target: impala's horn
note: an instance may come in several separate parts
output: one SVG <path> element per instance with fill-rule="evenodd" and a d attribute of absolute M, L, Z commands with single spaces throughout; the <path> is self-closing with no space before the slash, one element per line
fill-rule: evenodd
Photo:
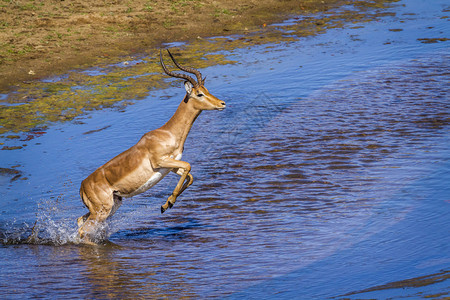
<path fill-rule="evenodd" d="M 204 78 L 202 78 L 202 74 L 196 69 L 191 67 L 185 67 L 180 65 L 175 59 L 169 50 L 167 48 L 167 51 L 175 65 L 181 70 L 195 75 L 197 79 L 197 83 L 194 85 L 203 85 L 205 81 L 206 77 Z M 160 53 L 161 55 L 161 52 Z"/>
<path fill-rule="evenodd" d="M 172 77 L 179 78 L 189 81 L 193 86 L 198 86 L 199 84 L 191 77 L 185 74 L 181 74 L 172 72 L 168 70 L 163 61 L 162 54 L 162 50 L 160 50 L 160 62 L 163 69 L 166 74 Z M 178 64 L 174 61 L 172 56 L 170 52 L 167 50 L 169 53 L 172 59 L 177 66 L 178 68 Z M 182 70 L 184 69 L 179 68 Z"/>

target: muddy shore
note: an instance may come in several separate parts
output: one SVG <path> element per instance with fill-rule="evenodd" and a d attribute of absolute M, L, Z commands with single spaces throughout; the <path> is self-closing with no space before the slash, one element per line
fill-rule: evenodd
<path fill-rule="evenodd" d="M 244 2 L 233 0 L 158 0 L 114 1 L 108 0 L 98 1 L 94 3 L 83 0 L 69 1 L 46 0 L 42 1 L 18 0 L 3 0 L 0 5 L 0 92 L 6 92 L 14 88 L 17 83 L 44 78 L 48 76 L 60 74 L 72 69 L 89 65 L 100 59 L 107 60 L 112 57 L 137 53 L 144 53 L 164 42 L 182 41 L 216 35 L 225 35 L 245 32 L 285 18 L 291 15 L 308 14 L 328 10 L 339 5 L 343 5 L 349 1 L 333 0 L 308 0 L 304 1 L 286 0 L 253 0 Z"/>
<path fill-rule="evenodd" d="M 49 124 L 72 121 L 82 122 L 76 118 L 94 110 L 109 108 L 121 110 L 138 100 L 145 99 L 151 90 L 169 87 L 170 82 L 166 81 L 158 61 L 158 49 L 162 46 L 176 47 L 174 55 L 181 57 L 181 63 L 201 68 L 221 64 L 232 64 L 240 62 L 232 61 L 219 52 L 226 49 L 230 50 L 264 44 L 289 43 L 320 34 L 334 28 L 360 28 L 362 23 L 379 20 L 386 16 L 396 14 L 385 10 L 397 0 L 358 1 L 342 0 L 321 1 L 313 0 L 302 2 L 288 0 L 284 1 L 267 0 L 242 4 L 232 0 L 210 1 L 185 0 L 163 1 L 137 1 L 127 5 L 107 1 L 88 6 L 82 1 L 47 1 L 41 2 L 4 0 L 0 6 L 0 105 L 0 138 L 6 138 L 6 142 L 0 141 L 1 150 L 21 149 L 27 141 L 43 134 Z M 289 19 L 294 20 L 292 25 L 275 25 L 277 21 Z"/>

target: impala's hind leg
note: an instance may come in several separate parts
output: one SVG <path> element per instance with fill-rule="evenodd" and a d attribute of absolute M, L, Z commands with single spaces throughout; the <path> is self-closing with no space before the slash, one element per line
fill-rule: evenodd
<path fill-rule="evenodd" d="M 113 196 L 114 204 L 113 208 L 110 214 L 110 216 L 112 216 L 122 204 L 122 197 L 114 194 Z M 77 221 L 78 228 L 80 228 L 86 221 L 89 217 L 91 213 L 89 212 L 84 215 L 78 218 Z"/>
<path fill-rule="evenodd" d="M 89 213 L 86 219 L 78 230 L 79 237 L 81 238 L 83 242 L 92 243 L 96 240 L 98 240 L 101 235 L 101 231 L 99 231 L 101 226 L 111 214 L 113 206 L 104 206 L 98 211 Z"/>
<path fill-rule="evenodd" d="M 84 223 L 86 221 L 90 214 L 90 212 L 88 212 L 88 213 L 78 218 L 77 221 L 78 228 L 80 228 Z"/>
<path fill-rule="evenodd" d="M 117 208 L 121 202 L 121 197 L 117 196 L 112 193 L 108 193 L 104 191 L 100 190 L 89 192 L 82 188 L 80 192 L 83 201 L 89 210 L 87 214 L 77 219 L 80 226 L 77 233 L 84 243 L 92 244 L 95 240 L 100 226 Z"/>
<path fill-rule="evenodd" d="M 113 207 L 109 216 L 111 217 L 117 210 L 121 205 L 122 203 L 122 197 L 117 195 L 118 194 L 113 194 L 113 199 L 114 203 Z"/>

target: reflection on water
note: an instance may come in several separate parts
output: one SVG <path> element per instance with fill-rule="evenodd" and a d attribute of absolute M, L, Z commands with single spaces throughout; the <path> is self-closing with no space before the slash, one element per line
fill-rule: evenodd
<path fill-rule="evenodd" d="M 190 298 L 229 297 L 264 298 L 270 296 L 317 298 L 373 296 L 378 299 L 394 294 L 394 289 L 418 287 L 423 296 L 432 295 L 448 282 L 448 194 L 448 130 L 450 109 L 449 94 L 449 54 L 439 46 L 422 54 L 422 47 L 413 55 L 388 60 L 401 46 L 396 45 L 370 55 L 372 66 L 358 66 L 358 60 L 368 62 L 367 48 L 347 50 L 348 44 L 331 43 L 342 55 L 341 59 L 330 60 L 330 44 L 317 45 L 321 40 L 288 45 L 272 45 L 254 48 L 255 61 L 241 50 L 232 53 L 233 58 L 244 57 L 242 65 L 206 69 L 212 89 L 224 94 L 229 107 L 221 114 L 204 113 L 197 121 L 189 138 L 184 156 L 192 165 L 196 181 L 168 214 L 159 215 L 159 206 L 178 178 L 173 177 L 144 194 L 135 197 L 123 205 L 109 223 L 109 241 L 94 248 L 74 244 L 75 219 L 84 209 L 77 194 L 79 181 L 103 161 L 131 145 L 142 133 L 166 120 L 177 103 L 164 100 L 156 104 L 151 101 L 121 113 L 100 113 L 84 124 L 61 127 L 39 138 L 40 145 L 29 146 L 16 156 L 8 155 L 14 165 L 34 166 L 17 173 L 12 166 L 5 174 L 29 176 L 29 181 L 6 179 L 0 222 L 1 247 L 0 296 L 8 298 L 48 297 L 111 298 Z M 22 243 L 36 220 L 38 231 L 35 245 Z M 376 34 L 359 32 L 361 41 Z M 402 34 L 408 31 L 390 31 L 384 28 L 386 34 Z M 33 152 L 41 154 L 38 162 L 30 156 Z M 224 79 L 222 72 L 236 73 Z M 351 38 L 350 45 L 362 43 Z M 348 35 L 350 30 L 334 34 Z M 49 178 L 58 179 L 50 185 Z"/>

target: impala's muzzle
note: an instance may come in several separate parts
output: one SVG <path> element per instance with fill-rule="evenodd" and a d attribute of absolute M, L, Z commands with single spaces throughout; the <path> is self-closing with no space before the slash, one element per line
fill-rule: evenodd
<path fill-rule="evenodd" d="M 220 103 L 221 106 L 217 108 L 217 110 L 221 111 L 225 109 L 226 107 L 226 103 L 222 101 Z"/>

